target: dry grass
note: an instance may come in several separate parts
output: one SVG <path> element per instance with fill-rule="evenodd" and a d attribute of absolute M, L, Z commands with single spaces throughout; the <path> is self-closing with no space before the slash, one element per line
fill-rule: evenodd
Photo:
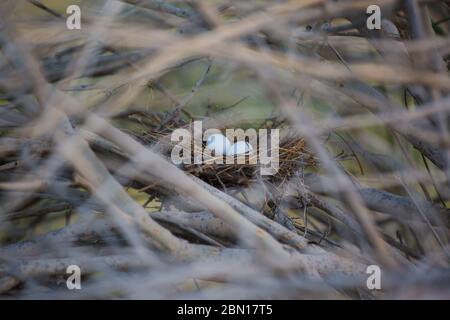
<path fill-rule="evenodd" d="M 155 298 L 253 298 L 345 298 L 447 298 L 450 292 L 449 141 L 449 1 L 346 0 L 236 1 L 81 1 L 83 29 L 70 31 L 65 27 L 65 1 L 1 1 L 0 11 L 0 298 Z M 170 159 L 172 132 L 202 119 L 204 128 L 281 128 L 280 168 L 276 176 L 259 176 L 259 165 L 244 164 L 222 165 L 208 164 L 175 166 Z M 368 30 L 365 25 L 365 9 L 373 3 L 383 7 L 383 30 Z M 83 274 L 81 291 L 66 289 L 67 266 L 79 265 Z M 368 290 L 366 267 L 375 264 L 382 269 L 382 290 Z"/>

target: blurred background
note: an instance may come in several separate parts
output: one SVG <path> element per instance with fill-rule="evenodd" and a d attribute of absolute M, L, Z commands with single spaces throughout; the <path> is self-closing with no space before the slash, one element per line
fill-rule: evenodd
<path fill-rule="evenodd" d="M 450 297 L 449 256 L 449 133 L 448 122 L 450 79 L 448 75 L 450 1 L 387 0 L 335 1 L 321 0 L 261 1 L 216 0 L 168 1 L 152 0 L 130 1 L 78 1 L 10 0 L 0 3 L 0 297 L 7 299 L 35 298 L 42 299 L 380 299 L 444 299 Z M 279 170 L 274 176 L 260 176 L 260 163 L 173 165 L 171 133 L 180 127 L 192 132 L 193 121 L 202 121 L 204 129 L 280 129 Z M 69 291 L 67 266 L 80 266 L 82 288 Z M 68 30 L 69 5 L 79 6 L 81 29 Z M 380 28 L 371 30 L 367 25 L 369 5 L 378 5 Z M 376 264 L 381 270 L 381 286 L 371 287 L 367 266 Z M 257 145 L 250 157 L 259 157 Z"/>

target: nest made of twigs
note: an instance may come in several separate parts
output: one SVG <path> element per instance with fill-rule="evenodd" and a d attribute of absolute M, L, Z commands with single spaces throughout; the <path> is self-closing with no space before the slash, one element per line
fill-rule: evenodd
<path fill-rule="evenodd" d="M 312 154 L 306 149 L 304 139 L 292 137 L 281 142 L 279 154 L 279 167 L 277 173 L 271 176 L 260 176 L 260 164 L 250 164 L 247 158 L 245 164 L 195 164 L 185 165 L 182 169 L 196 176 L 214 186 L 221 187 L 247 186 L 256 180 L 261 179 L 269 179 L 273 181 L 282 181 L 286 180 L 293 174 L 301 168 L 316 166 L 316 161 Z M 257 149 L 247 157 L 256 157 L 259 150 Z"/>
<path fill-rule="evenodd" d="M 222 164 L 211 163 L 193 164 L 185 164 L 181 165 L 182 169 L 210 184 L 221 189 L 242 186 L 247 186 L 258 180 L 265 179 L 281 183 L 289 179 L 292 174 L 308 167 L 315 167 L 317 163 L 316 159 L 308 149 L 303 138 L 293 134 L 284 134 L 283 128 L 280 128 L 279 161 L 279 166 L 276 174 L 263 176 L 260 173 L 261 163 L 251 164 L 248 157 L 257 157 L 259 152 L 258 148 L 254 148 L 253 152 L 246 157 L 245 164 L 237 164 L 235 160 L 233 164 L 226 164 L 225 157 Z M 165 121 L 163 126 L 156 124 L 147 128 L 149 129 L 139 137 L 141 141 L 152 145 L 157 144 L 163 147 L 161 149 L 166 156 L 170 158 L 172 147 L 176 144 L 170 141 L 170 136 L 173 130 L 182 127 L 189 129 L 189 123 L 181 121 L 177 118 L 170 121 Z"/>

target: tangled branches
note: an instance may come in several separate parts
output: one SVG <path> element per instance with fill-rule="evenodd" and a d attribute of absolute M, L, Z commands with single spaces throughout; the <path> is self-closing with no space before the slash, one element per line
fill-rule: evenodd
<path fill-rule="evenodd" d="M 355 298 L 444 297 L 449 291 L 449 154 L 448 116 L 450 80 L 448 76 L 450 3 L 446 1 L 345 0 L 235 1 L 105 1 L 82 5 L 82 30 L 68 30 L 60 10 L 33 0 L 22 6 L 9 1 L 0 6 L 0 295 L 5 297 L 64 298 Z M 178 128 L 189 129 L 193 121 L 203 121 L 203 128 L 276 128 L 282 131 L 279 172 L 271 178 L 258 175 L 253 165 L 175 165 L 171 160 L 171 134 Z M 382 7 L 382 30 L 369 30 L 366 26 L 366 8 L 374 3 Z M 66 288 L 67 267 L 77 265 L 82 273 L 83 289 L 72 291 Z M 382 289 L 373 291 L 366 285 L 368 265 L 378 265 L 382 272 Z"/>

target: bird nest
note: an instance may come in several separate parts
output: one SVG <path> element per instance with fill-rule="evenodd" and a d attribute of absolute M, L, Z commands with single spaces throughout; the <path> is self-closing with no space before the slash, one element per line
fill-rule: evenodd
<path fill-rule="evenodd" d="M 253 152 L 245 156 L 245 163 L 238 163 L 234 160 L 232 164 L 228 164 L 227 157 L 223 157 L 223 164 L 211 163 L 214 158 L 200 164 L 194 164 L 194 152 L 192 152 L 191 159 L 191 164 L 180 164 L 180 168 L 189 173 L 214 186 L 222 189 L 243 186 L 250 186 L 254 181 L 267 180 L 280 183 L 288 180 L 289 177 L 300 170 L 310 167 L 315 167 L 317 163 L 316 159 L 308 149 L 303 138 L 291 133 L 282 127 L 278 127 L 280 134 L 278 162 L 278 168 L 276 173 L 272 175 L 261 175 L 261 168 L 263 165 L 256 160 L 256 164 L 251 161 L 259 158 L 259 145 L 253 148 Z M 174 129 L 182 128 L 190 130 L 192 127 L 190 122 L 182 121 L 178 118 L 170 121 L 159 121 L 153 125 L 147 124 L 147 130 L 138 137 L 143 143 L 152 145 L 157 147 L 162 154 L 170 159 L 172 149 L 177 143 L 171 141 L 170 137 Z M 205 141 L 203 142 L 202 149 L 206 147 Z M 194 149 L 192 140 L 192 151 Z M 269 129 L 264 127 L 260 129 Z"/>

